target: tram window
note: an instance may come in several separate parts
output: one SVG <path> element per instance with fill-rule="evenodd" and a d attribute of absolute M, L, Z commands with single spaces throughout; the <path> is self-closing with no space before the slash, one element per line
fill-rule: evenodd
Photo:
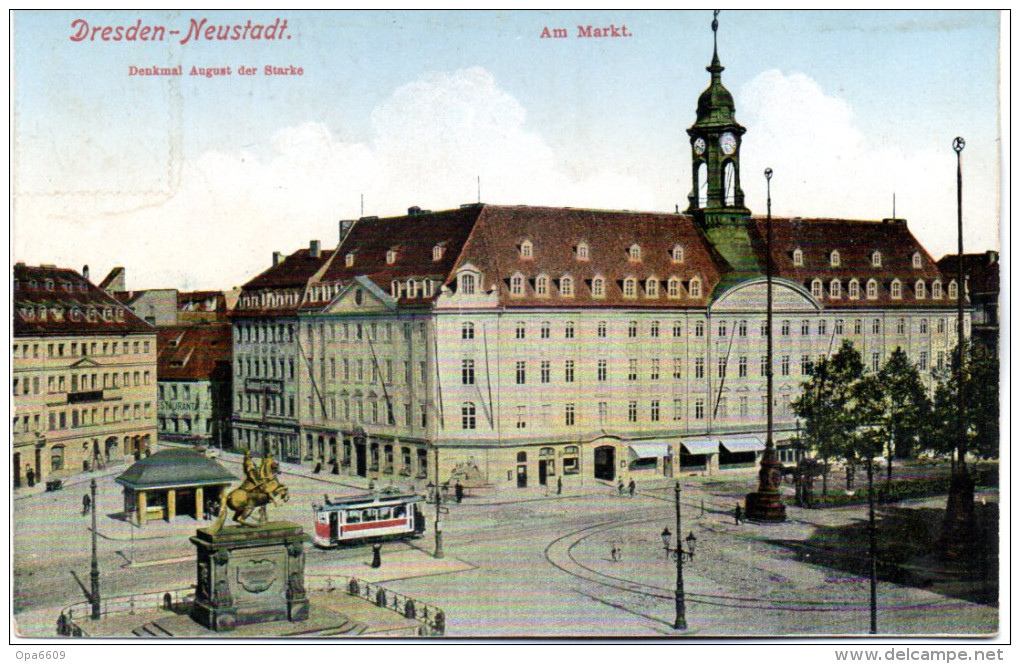
<path fill-rule="evenodd" d="M 379 508 L 378 513 L 378 520 L 389 520 L 391 517 L 391 508 L 387 507 Z"/>
<path fill-rule="evenodd" d="M 347 513 L 347 517 L 346 522 L 349 524 L 353 524 L 360 523 L 362 519 L 362 515 L 360 510 L 352 510 Z"/>
<path fill-rule="evenodd" d="M 402 518 L 406 516 L 406 505 L 398 505 L 393 507 L 393 518 Z"/>
<path fill-rule="evenodd" d="M 377 520 L 377 512 L 375 508 L 364 509 L 363 516 L 363 521 L 367 522 Z"/>

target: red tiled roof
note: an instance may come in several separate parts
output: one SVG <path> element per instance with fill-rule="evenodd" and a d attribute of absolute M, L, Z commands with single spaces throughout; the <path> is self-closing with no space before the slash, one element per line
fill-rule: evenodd
<path fill-rule="evenodd" d="M 998 294 L 1000 290 L 999 261 L 997 252 L 988 252 L 963 255 L 963 266 L 968 288 L 971 294 Z M 958 255 L 946 255 L 938 261 L 938 266 L 943 274 L 943 280 L 947 282 L 951 279 L 956 279 L 958 274 L 957 261 Z"/>
<path fill-rule="evenodd" d="M 302 295 L 308 282 L 329 260 L 333 254 L 333 250 L 321 250 L 315 257 L 307 247 L 288 256 L 278 264 L 267 269 L 251 280 L 243 286 L 235 309 L 230 312 L 230 316 L 295 316 L 300 305 L 290 305 L 265 308 L 255 308 L 244 305 L 245 296 L 265 292 L 296 291 Z"/>
<path fill-rule="evenodd" d="M 75 335 L 106 334 L 154 333 L 154 329 L 138 317 L 120 302 L 94 285 L 74 270 L 49 266 L 36 267 L 17 264 L 14 268 L 14 286 L 13 327 L 16 336 L 71 334 Z M 44 307 L 46 311 L 44 318 L 39 313 Z"/>
<path fill-rule="evenodd" d="M 157 376 L 159 380 L 220 380 L 229 378 L 232 352 L 231 325 L 225 324 L 191 325 L 158 328 L 157 347 L 158 353 Z"/>
<path fill-rule="evenodd" d="M 947 278 L 901 220 L 870 221 L 826 219 L 772 218 L 772 244 L 773 274 L 801 284 L 810 291 L 813 279 L 821 279 L 823 287 L 822 303 L 827 307 L 922 307 L 955 306 L 956 301 L 948 299 L 948 285 L 951 277 Z M 766 219 L 755 217 L 752 221 L 752 240 L 763 271 L 765 263 Z M 854 301 L 848 297 L 848 283 L 855 278 L 859 281 L 862 296 Z M 878 286 L 878 298 L 872 300 L 865 297 L 866 283 L 874 278 Z M 839 299 L 829 298 L 830 281 L 841 279 L 842 295 Z M 931 286 L 936 279 L 942 279 L 943 297 L 939 300 L 932 299 Z M 891 298 L 890 286 L 895 278 L 902 283 L 902 299 Z M 915 283 L 920 279 L 926 283 L 926 297 L 922 301 L 915 298 Z M 832 250 L 839 251 L 840 264 L 835 268 L 829 263 Z M 803 266 L 795 266 L 793 255 L 797 248 L 803 253 Z M 872 267 L 872 253 L 881 252 L 881 267 Z M 913 268 L 913 256 L 920 253 L 921 267 Z"/>
<path fill-rule="evenodd" d="M 668 306 L 675 307 L 703 307 L 728 266 L 695 226 L 693 218 L 679 214 L 517 206 L 485 206 L 476 228 L 461 253 L 457 268 L 469 263 L 484 273 L 483 291 L 489 291 L 495 277 L 501 303 L 507 306 L 620 307 Z M 517 273 L 526 278 L 523 296 L 510 296 L 510 280 Z M 550 278 L 550 296 L 538 296 L 535 290 L 535 280 L 540 274 Z M 681 299 L 667 298 L 667 281 L 674 276 L 681 280 Z M 570 275 L 574 280 L 573 298 L 559 295 L 560 278 Z M 605 279 L 605 297 L 592 297 L 591 285 L 596 275 Z M 629 276 L 637 280 L 636 297 L 623 297 L 623 283 Z M 645 281 L 651 277 L 659 279 L 658 296 L 649 298 L 645 290 Z M 701 296 L 692 298 L 687 289 L 695 276 L 701 279 Z M 683 248 L 683 262 L 673 264 L 671 252 L 677 243 Z M 521 245 L 526 240 L 532 243 L 532 258 L 521 257 Z M 583 242 L 588 246 L 589 260 L 578 260 L 578 245 Z M 634 244 L 640 247 L 641 261 L 631 261 L 628 251 Z"/>

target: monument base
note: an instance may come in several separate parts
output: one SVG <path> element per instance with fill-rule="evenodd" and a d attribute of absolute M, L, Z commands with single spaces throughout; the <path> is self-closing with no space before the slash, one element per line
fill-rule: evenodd
<path fill-rule="evenodd" d="M 747 493 L 746 500 L 745 518 L 750 521 L 769 523 L 785 522 L 786 517 L 785 505 L 781 501 L 779 492 L 762 491 Z"/>
<path fill-rule="evenodd" d="M 973 560 L 978 537 L 974 500 L 974 483 L 967 472 L 958 470 L 952 475 L 940 545 L 943 558 L 948 561 L 960 561 Z"/>
<path fill-rule="evenodd" d="M 297 524 L 285 521 L 275 521 L 251 527 L 230 526 L 213 533 L 210 528 L 199 529 L 190 540 L 197 548 L 197 588 L 191 616 L 196 622 L 214 631 L 230 631 L 240 625 L 286 620 L 294 623 L 308 619 L 309 605 L 304 586 L 304 544 L 309 538 Z"/>

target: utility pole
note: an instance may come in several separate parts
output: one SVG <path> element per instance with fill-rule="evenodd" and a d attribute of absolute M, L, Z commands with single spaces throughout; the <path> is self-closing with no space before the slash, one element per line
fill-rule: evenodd
<path fill-rule="evenodd" d="M 687 630 L 687 625 L 685 610 L 685 595 L 683 573 L 683 554 L 681 548 L 681 504 L 680 500 L 681 492 L 680 482 L 675 482 L 675 512 L 677 549 L 676 554 L 677 570 L 675 594 L 675 620 L 673 626 L 675 630 Z"/>
<path fill-rule="evenodd" d="M 434 446 L 435 456 L 435 475 L 436 479 L 435 488 L 435 505 L 436 509 L 435 516 L 434 529 L 435 545 L 434 558 L 439 559 L 444 558 L 441 517 L 444 509 L 442 506 L 442 493 L 440 484 L 439 469 L 439 451 L 438 446 Z"/>
<path fill-rule="evenodd" d="M 101 614 L 101 601 L 99 580 L 100 574 L 98 566 L 97 547 L 97 504 L 96 500 L 97 490 L 97 485 L 94 477 L 90 482 L 91 498 L 91 516 L 92 534 L 91 543 L 92 547 L 91 554 L 90 588 L 91 619 L 98 620 Z"/>
<path fill-rule="evenodd" d="M 869 456 L 867 462 L 868 484 L 869 514 L 869 546 L 870 588 L 870 634 L 877 634 L 877 549 L 873 475 L 873 458 Z"/>

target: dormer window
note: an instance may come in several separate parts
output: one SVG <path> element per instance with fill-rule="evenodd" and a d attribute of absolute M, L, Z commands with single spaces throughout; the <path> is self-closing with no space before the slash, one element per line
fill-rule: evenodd
<path fill-rule="evenodd" d="M 528 240 L 526 240 L 521 243 L 520 248 L 520 257 L 523 259 L 533 259 L 533 244 Z"/>
<path fill-rule="evenodd" d="M 345 263 L 346 267 L 353 267 L 355 260 L 355 253 L 347 253 L 345 257 Z"/>
<path fill-rule="evenodd" d="M 841 298 L 841 281 L 838 279 L 833 279 L 830 283 L 829 292 L 830 298 L 835 299 Z"/>
<path fill-rule="evenodd" d="M 878 268 L 882 267 L 882 256 L 880 251 L 874 251 L 871 255 L 871 263 L 872 267 Z"/>
<path fill-rule="evenodd" d="M 54 283 L 52 280 L 48 279 L 45 282 L 45 289 L 51 292 L 54 288 Z"/>
<path fill-rule="evenodd" d="M 628 259 L 632 262 L 641 262 L 642 259 L 641 248 L 638 244 L 632 244 L 628 250 Z"/>
<path fill-rule="evenodd" d="M 840 254 L 838 250 L 833 250 L 830 254 L 830 267 L 840 267 L 841 263 L 841 259 Z"/>
<path fill-rule="evenodd" d="M 803 267 L 803 252 L 799 247 L 793 251 L 792 259 L 794 267 Z"/>
<path fill-rule="evenodd" d="M 671 259 L 673 263 L 678 264 L 684 262 L 684 249 L 680 244 L 676 244 L 672 249 L 671 254 Z"/>
<path fill-rule="evenodd" d="M 432 252 L 432 261 L 438 261 L 442 259 L 444 252 L 444 247 L 441 245 L 434 245 Z"/>
<path fill-rule="evenodd" d="M 866 295 L 867 299 L 872 300 L 877 299 L 878 295 L 878 287 L 877 282 L 873 279 L 869 279 L 866 285 Z"/>
<path fill-rule="evenodd" d="M 624 279 L 623 286 L 623 296 L 628 298 L 632 298 L 636 297 L 636 286 L 637 280 L 632 277 L 628 277 Z"/>
<path fill-rule="evenodd" d="M 391 249 L 387 251 L 386 256 L 386 261 L 389 266 L 395 263 L 397 258 L 397 251 Z"/>
<path fill-rule="evenodd" d="M 568 275 L 564 275 L 560 280 L 560 295 L 564 297 L 573 297 L 574 293 L 573 281 L 572 277 Z"/>
<path fill-rule="evenodd" d="M 523 296 L 524 292 L 524 277 L 519 273 L 512 276 L 510 282 L 510 295 L 517 297 Z"/>
<path fill-rule="evenodd" d="M 922 280 L 918 280 L 915 284 L 915 299 L 921 300 L 926 298 L 926 283 Z"/>
<path fill-rule="evenodd" d="M 577 260 L 581 261 L 585 261 L 589 260 L 589 247 L 586 242 L 582 242 L 577 245 L 576 250 L 576 256 Z"/>
<path fill-rule="evenodd" d="M 689 293 L 692 298 L 696 298 L 701 297 L 701 289 L 702 285 L 699 277 L 695 276 L 691 280 L 689 284 Z"/>
<path fill-rule="evenodd" d="M 659 280 L 654 277 L 649 277 L 645 283 L 645 293 L 647 298 L 657 298 L 659 294 Z"/>
<path fill-rule="evenodd" d="M 855 300 L 859 299 L 860 295 L 860 290 L 859 283 L 857 279 L 852 279 L 848 285 L 848 296 L 851 300 Z"/>
<path fill-rule="evenodd" d="M 535 281 L 535 290 L 537 296 L 549 296 L 549 277 L 545 275 L 539 275 Z"/>
<path fill-rule="evenodd" d="M 954 280 L 949 283 L 948 290 L 948 295 L 949 299 L 958 299 L 958 286 L 955 280 Z"/>
<path fill-rule="evenodd" d="M 667 296 L 671 299 L 678 299 L 681 297 L 680 286 L 680 279 L 675 276 L 671 276 L 667 283 Z"/>
<path fill-rule="evenodd" d="M 941 281 L 937 280 L 932 283 L 932 299 L 942 299 L 943 295 Z"/>
<path fill-rule="evenodd" d="M 822 291 L 823 289 L 821 280 L 816 278 L 811 283 L 811 290 L 812 296 L 819 300 L 822 296 Z"/>
<path fill-rule="evenodd" d="M 591 290 L 593 297 L 600 298 L 605 297 L 605 282 L 604 278 L 600 276 L 593 277 Z"/>
<path fill-rule="evenodd" d="M 902 299 L 902 288 L 901 283 L 898 279 L 894 279 L 890 285 L 890 294 L 893 299 Z M 870 292 L 869 294 L 869 299 L 871 299 Z M 869 283 L 869 289 L 870 287 L 870 281 Z"/>
<path fill-rule="evenodd" d="M 912 267 L 919 270 L 922 266 L 922 257 L 919 252 L 915 252 L 912 257 Z"/>
<path fill-rule="evenodd" d="M 460 274 L 460 283 L 458 289 L 462 295 L 474 295 L 476 292 L 476 278 L 474 274 L 468 273 Z"/>

